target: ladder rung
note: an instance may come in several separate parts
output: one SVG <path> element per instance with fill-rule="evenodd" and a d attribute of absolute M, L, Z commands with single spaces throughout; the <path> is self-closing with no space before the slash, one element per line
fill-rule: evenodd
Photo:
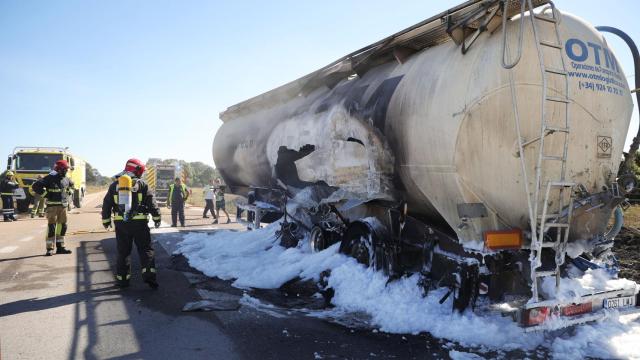
<path fill-rule="evenodd" d="M 556 242 L 543 242 L 541 245 L 541 247 L 546 248 L 553 248 L 557 247 L 558 243 Z"/>
<path fill-rule="evenodd" d="M 553 68 L 545 67 L 545 71 L 547 72 L 556 74 L 561 75 L 567 76 L 568 75 L 567 72 L 561 69 L 557 69 Z"/>
<path fill-rule="evenodd" d="M 562 132 L 569 133 L 569 128 L 562 127 L 546 126 L 546 130 L 549 130 L 555 132 Z"/>
<path fill-rule="evenodd" d="M 554 276 L 556 275 L 556 271 L 554 270 L 551 270 L 547 271 L 536 271 L 536 277 L 541 277 Z"/>
<path fill-rule="evenodd" d="M 551 181 L 548 183 L 550 186 L 559 187 L 572 187 L 576 185 L 576 184 L 572 182 L 560 181 Z"/>
<path fill-rule="evenodd" d="M 563 103 L 568 104 L 569 102 L 570 101 L 566 98 L 556 97 L 552 96 L 548 96 L 547 95 L 546 100 L 550 101 Z"/>
<path fill-rule="evenodd" d="M 557 20 L 555 18 L 551 18 L 543 16 L 535 15 L 534 17 L 539 20 L 548 22 L 553 23 L 557 23 Z"/>
<path fill-rule="evenodd" d="M 568 228 L 569 226 L 569 224 L 567 223 L 545 223 L 545 227 L 552 228 L 550 227 L 561 228 Z"/>
<path fill-rule="evenodd" d="M 564 157 L 560 156 L 543 156 L 543 160 L 551 160 L 564 161 L 565 159 Z"/>
<path fill-rule="evenodd" d="M 561 44 L 559 44 L 552 42 L 542 40 L 540 43 L 541 45 L 550 47 L 558 49 L 562 49 L 562 48 Z"/>
<path fill-rule="evenodd" d="M 560 214 L 554 213 L 550 214 L 548 214 L 547 213 L 546 218 L 555 218 L 560 217 Z M 539 221 L 541 221 L 543 216 L 542 214 L 539 214 Z"/>

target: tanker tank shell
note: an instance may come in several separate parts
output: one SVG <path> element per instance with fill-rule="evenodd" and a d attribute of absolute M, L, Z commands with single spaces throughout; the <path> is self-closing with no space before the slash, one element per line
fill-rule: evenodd
<path fill-rule="evenodd" d="M 491 33 L 485 32 L 465 55 L 452 41 L 413 54 L 403 63 L 391 62 L 375 67 L 360 75 L 347 78 L 332 88 L 321 86 L 307 92 L 295 87 L 267 106 L 246 106 L 243 110 L 226 116 L 213 144 L 214 159 L 226 182 L 235 192 L 242 193 L 250 186 L 272 186 L 279 183 L 298 189 L 314 183 L 338 188 L 334 198 L 406 199 L 410 212 L 432 219 L 444 219 L 466 248 L 483 250 L 482 236 L 484 231 L 514 228 L 529 229 L 528 199 L 535 188 L 534 177 L 539 145 L 542 93 L 542 79 L 539 59 L 531 24 L 526 20 L 521 59 L 512 71 L 501 66 L 502 48 L 501 30 Z M 561 13 L 558 32 L 564 44 L 561 50 L 544 47 L 543 52 L 545 66 L 561 70 L 563 55 L 569 82 L 569 92 L 564 94 L 562 75 L 547 77 L 550 95 L 569 99 L 569 133 L 566 178 L 585 187 L 590 192 L 597 192 L 615 180 L 633 107 L 625 76 L 603 37 L 590 25 L 574 16 Z M 556 132 L 545 136 L 545 152 L 550 155 L 562 155 L 565 132 Z M 552 125 L 561 128 L 564 121 L 562 103 L 545 101 Z M 517 50 L 518 17 L 508 22 L 507 48 L 513 59 Z M 510 76 L 513 81 L 523 143 L 530 142 L 519 155 Z M 544 162 L 543 182 L 557 179 L 561 163 Z M 541 21 L 536 23 L 542 40 L 553 41 L 553 27 Z M 466 210 L 476 206 L 483 208 L 477 216 L 470 216 Z M 590 229 L 589 233 L 595 236 L 605 229 Z M 526 170 L 526 178 L 522 172 L 522 159 Z M 525 181 L 531 193 L 525 193 Z"/>

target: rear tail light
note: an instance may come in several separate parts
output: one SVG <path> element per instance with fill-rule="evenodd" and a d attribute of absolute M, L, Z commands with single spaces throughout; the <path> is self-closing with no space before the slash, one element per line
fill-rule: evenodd
<path fill-rule="evenodd" d="M 510 229 L 512 230 L 492 231 L 488 231 L 484 233 L 485 246 L 491 250 L 514 249 L 520 249 L 522 245 L 522 238 L 523 238 L 521 229 Z"/>
<path fill-rule="evenodd" d="M 589 313 L 592 311 L 592 305 L 591 301 L 586 303 L 578 304 L 567 306 L 562 308 L 561 311 L 562 316 L 573 316 L 582 314 Z"/>
<path fill-rule="evenodd" d="M 523 320 L 525 326 L 532 326 L 542 324 L 547 318 L 551 314 L 550 308 L 546 307 L 540 307 L 538 308 L 534 308 L 525 310 Z"/>

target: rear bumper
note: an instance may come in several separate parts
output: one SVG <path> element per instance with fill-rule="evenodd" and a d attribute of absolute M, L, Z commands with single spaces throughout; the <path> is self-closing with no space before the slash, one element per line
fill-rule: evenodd
<path fill-rule="evenodd" d="M 528 303 L 523 306 L 519 312 L 518 321 L 524 328 L 525 332 L 552 330 L 600 320 L 617 314 L 624 315 L 628 315 L 640 313 L 640 295 L 632 288 L 614 290 L 598 292 L 568 301 L 548 300 L 535 303 Z M 527 322 L 528 310 L 548 308 L 549 314 L 542 323 L 529 326 L 527 326 Z M 607 300 L 634 297 L 636 302 L 631 306 L 618 308 L 606 308 L 605 304 Z M 568 315 L 566 309 L 586 304 L 591 310 L 582 314 Z"/>
<path fill-rule="evenodd" d="M 613 312 L 617 312 L 620 315 L 625 315 L 640 314 L 640 308 L 638 307 L 616 310 L 607 310 L 603 309 L 596 312 L 562 319 L 561 321 L 549 321 L 540 325 L 527 327 L 524 328 L 526 333 L 539 331 L 554 330 L 601 320 L 611 316 Z"/>

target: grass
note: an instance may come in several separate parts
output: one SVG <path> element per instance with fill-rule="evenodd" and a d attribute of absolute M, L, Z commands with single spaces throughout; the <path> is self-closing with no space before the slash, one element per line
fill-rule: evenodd
<path fill-rule="evenodd" d="M 194 206 L 200 207 L 204 207 L 205 205 L 204 197 L 203 188 L 199 187 L 190 188 L 191 194 L 187 200 L 187 204 Z M 235 201 L 238 197 L 237 195 L 229 194 L 225 194 L 225 206 L 228 213 L 235 215 L 236 213 L 236 208 Z"/>
<path fill-rule="evenodd" d="M 624 222 L 625 226 L 630 227 L 636 228 L 636 229 L 640 228 L 640 205 L 633 205 L 628 208 L 624 213 Z"/>

